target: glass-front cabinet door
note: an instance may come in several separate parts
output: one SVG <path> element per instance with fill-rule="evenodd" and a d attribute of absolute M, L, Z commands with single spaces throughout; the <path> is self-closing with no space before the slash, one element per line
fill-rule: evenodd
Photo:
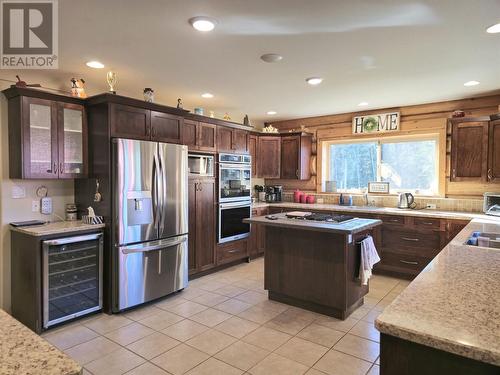
<path fill-rule="evenodd" d="M 23 105 L 27 108 L 23 111 L 24 136 L 23 139 L 24 154 L 23 173 L 26 178 L 58 178 L 57 149 L 57 115 L 55 103 L 52 101 L 35 98 L 25 98 Z"/>
<path fill-rule="evenodd" d="M 72 178 L 85 177 L 87 174 L 86 152 L 87 144 L 87 127 L 85 111 L 82 105 L 66 103 L 58 103 L 58 132 L 59 138 L 58 142 L 59 158 L 59 178 Z"/>

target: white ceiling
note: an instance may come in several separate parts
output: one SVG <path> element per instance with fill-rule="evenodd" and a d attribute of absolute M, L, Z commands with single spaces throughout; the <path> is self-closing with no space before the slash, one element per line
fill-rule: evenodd
<path fill-rule="evenodd" d="M 207 112 L 212 108 L 220 118 L 224 112 L 229 112 L 233 120 L 240 121 L 246 112 L 254 122 L 356 111 L 361 100 L 370 104 L 362 109 L 414 104 L 481 95 L 500 89 L 500 34 L 487 34 L 484 28 L 500 21 L 500 0 L 436 0 L 432 1 L 382 0 L 202 0 L 59 0 L 60 38 L 60 69 L 56 71 L 0 71 L 1 78 L 12 77 L 17 73 L 50 87 L 68 88 L 70 77 L 85 77 L 90 94 L 106 91 L 105 74 L 109 67 L 118 73 L 117 93 L 141 98 L 143 87 L 154 87 L 157 102 L 174 106 L 178 97 L 183 98 L 185 108 L 204 107 Z M 204 34 L 196 31 L 188 24 L 188 18 L 207 14 L 219 22 L 214 32 Z M 284 55 L 283 61 L 275 64 L 263 63 L 258 56 L 272 52 Z M 322 76 L 325 82 L 315 88 L 307 85 L 304 79 L 311 76 Z M 97 70 L 86 67 L 85 62 L 93 59 L 103 62 L 107 69 Z M 476 79 L 482 83 L 474 87 L 464 87 L 463 82 Z M 208 91 L 216 96 L 212 99 L 204 99 L 199 96 Z M 266 116 L 268 110 L 278 111 L 277 116 Z"/>

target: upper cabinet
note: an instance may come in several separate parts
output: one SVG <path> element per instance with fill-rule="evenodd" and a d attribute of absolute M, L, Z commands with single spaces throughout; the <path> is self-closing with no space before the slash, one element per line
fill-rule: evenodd
<path fill-rule="evenodd" d="M 185 119 L 184 122 L 182 134 L 182 144 L 187 145 L 190 150 L 211 152 L 215 152 L 217 147 L 217 129 L 216 125 L 206 123 L 187 119 Z"/>
<path fill-rule="evenodd" d="M 263 178 L 280 178 L 281 149 L 281 136 L 269 136 L 263 135 L 258 137 L 256 169 L 256 176 Z"/>
<path fill-rule="evenodd" d="M 140 107 L 111 103 L 111 136 L 119 138 L 130 138 L 142 140 L 150 140 L 168 143 L 182 143 L 183 117 L 172 114 L 156 111 Z"/>
<path fill-rule="evenodd" d="M 488 164 L 488 139 L 490 131 L 490 123 L 488 117 L 480 117 L 478 118 L 463 118 L 451 120 L 452 129 L 451 144 L 451 167 L 450 180 L 455 182 L 466 181 L 480 181 L 485 182 L 489 180 L 492 173 L 491 168 Z"/>
<path fill-rule="evenodd" d="M 281 179 L 292 179 L 307 180 L 311 178 L 310 167 L 310 162 L 312 143 L 312 135 L 304 133 L 299 134 L 282 136 L 281 149 Z"/>
<path fill-rule="evenodd" d="M 489 148 L 488 169 L 487 176 L 490 182 L 500 182 L 500 119 L 491 121 L 489 128 Z"/>
<path fill-rule="evenodd" d="M 224 152 L 247 153 L 248 151 L 248 144 L 249 132 L 245 130 L 220 126 L 217 129 L 217 152 Z"/>
<path fill-rule="evenodd" d="M 81 178 L 88 176 L 87 147 L 87 122 L 85 109 L 82 100 L 35 91 L 29 90 L 21 90 L 12 88 L 4 91 L 9 101 L 9 172 L 10 178 L 26 179 L 54 179 Z"/>

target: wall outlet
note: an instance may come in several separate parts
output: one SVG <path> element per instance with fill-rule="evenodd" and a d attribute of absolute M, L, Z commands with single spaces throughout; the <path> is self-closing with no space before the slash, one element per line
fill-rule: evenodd
<path fill-rule="evenodd" d="M 36 213 L 40 212 L 40 201 L 36 200 L 33 200 L 32 203 L 32 212 L 38 212 Z"/>
<path fill-rule="evenodd" d="M 426 206 L 427 209 L 435 209 L 437 208 L 436 204 L 427 203 Z"/>
<path fill-rule="evenodd" d="M 49 215 L 47 214 L 52 214 L 52 198 L 48 197 L 44 197 L 42 198 L 41 199 L 41 213 L 44 214 Z"/>

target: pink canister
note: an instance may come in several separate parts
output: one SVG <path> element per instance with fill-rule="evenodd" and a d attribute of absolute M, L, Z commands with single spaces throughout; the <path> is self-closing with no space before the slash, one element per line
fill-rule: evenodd
<path fill-rule="evenodd" d="M 300 203 L 307 203 L 307 201 L 308 195 L 304 193 L 301 195 L 300 196 Z"/>
<path fill-rule="evenodd" d="M 308 204 L 312 204 L 315 203 L 315 196 L 313 195 L 308 195 L 306 201 Z"/>

